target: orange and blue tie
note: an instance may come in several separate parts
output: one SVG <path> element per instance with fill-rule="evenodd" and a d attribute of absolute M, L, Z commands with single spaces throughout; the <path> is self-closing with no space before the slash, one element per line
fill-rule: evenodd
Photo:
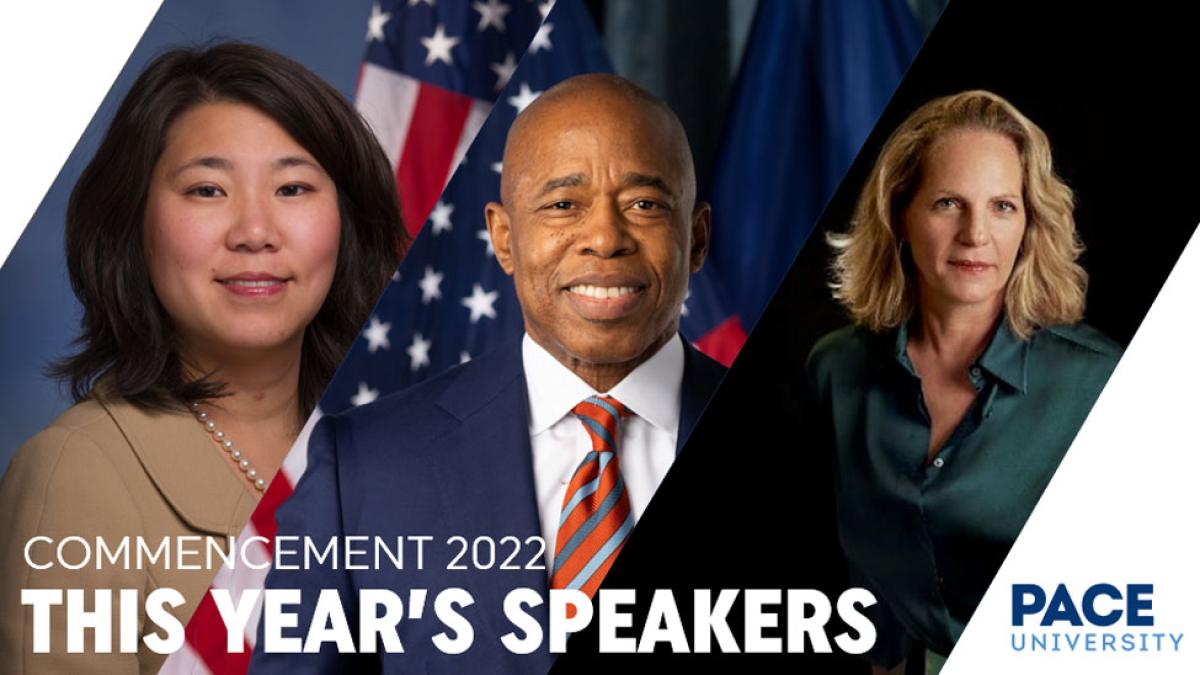
<path fill-rule="evenodd" d="M 621 418 L 633 414 L 615 399 L 607 396 L 592 396 L 572 409 L 591 437 L 593 450 L 586 455 L 575 472 L 566 492 L 557 536 L 554 560 L 550 583 L 551 589 L 578 589 L 592 597 L 619 553 L 633 526 L 633 516 L 616 454 Z"/>

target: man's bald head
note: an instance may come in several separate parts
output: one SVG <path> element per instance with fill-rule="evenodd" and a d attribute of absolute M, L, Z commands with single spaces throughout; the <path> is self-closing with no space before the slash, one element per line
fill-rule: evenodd
<path fill-rule="evenodd" d="M 508 133 L 502 165 L 501 196 L 504 203 L 511 203 L 517 177 L 524 173 L 524 164 L 536 150 L 530 147 L 538 141 L 562 132 L 567 124 L 592 122 L 601 124 L 622 119 L 629 125 L 639 125 L 645 133 L 655 136 L 669 153 L 671 161 L 683 172 L 682 196 L 689 207 L 694 204 L 696 190 L 694 164 L 685 129 L 675 113 L 659 98 L 625 78 L 607 73 L 590 73 L 569 78 L 542 93 L 518 115 Z"/>
<path fill-rule="evenodd" d="M 676 335 L 689 275 L 701 268 L 707 249 L 710 209 L 697 203 L 694 171 L 685 133 L 676 116 L 659 100 L 626 80 L 608 74 L 575 77 L 545 92 L 519 115 L 509 134 L 502 170 L 502 203 L 491 202 L 484 208 L 496 258 L 504 271 L 512 275 L 529 337 L 598 391 L 604 393 Z"/>

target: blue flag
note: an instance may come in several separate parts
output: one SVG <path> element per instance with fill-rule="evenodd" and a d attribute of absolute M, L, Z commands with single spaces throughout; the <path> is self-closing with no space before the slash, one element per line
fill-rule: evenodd
<path fill-rule="evenodd" d="M 758 320 L 827 202 L 833 194 L 922 43 L 922 35 L 905 0 L 762 0 L 759 4 L 741 68 L 712 189 L 714 234 L 710 260 L 731 302 L 749 328 Z"/>

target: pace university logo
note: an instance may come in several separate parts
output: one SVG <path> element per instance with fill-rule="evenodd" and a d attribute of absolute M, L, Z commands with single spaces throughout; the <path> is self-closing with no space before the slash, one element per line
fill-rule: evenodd
<path fill-rule="evenodd" d="M 1012 589 L 1012 618 L 1011 649 L 1020 652 L 1180 652 L 1184 636 L 1183 632 L 1172 632 L 1156 625 L 1153 603 L 1154 585 L 1135 583 L 1120 586 L 1108 583 L 1098 583 L 1083 589 L 1072 589 L 1060 582 L 1053 590 L 1036 584 L 1013 584 Z"/>

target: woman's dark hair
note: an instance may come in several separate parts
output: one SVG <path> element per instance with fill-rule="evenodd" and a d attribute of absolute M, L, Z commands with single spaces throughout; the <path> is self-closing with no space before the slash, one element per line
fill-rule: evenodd
<path fill-rule="evenodd" d="M 198 105 L 216 102 L 248 104 L 274 120 L 319 163 L 336 185 L 341 227 L 336 269 L 328 297 L 304 333 L 299 383 L 299 399 L 304 417 L 311 411 L 407 248 L 409 239 L 402 224 L 393 173 L 386 156 L 363 119 L 340 93 L 297 62 L 267 49 L 244 43 L 224 43 L 206 48 L 173 49 L 156 58 L 137 79 L 122 102 L 98 150 L 72 191 L 66 217 L 66 256 L 72 287 L 83 307 L 82 332 L 75 342 L 78 352 L 50 366 L 52 374 L 68 383 L 76 401 L 88 396 L 98 378 L 104 376 L 106 391 L 149 409 L 168 409 L 223 395 L 219 374 L 189 380 L 178 353 L 173 325 L 154 292 L 144 256 L 143 221 L 151 175 L 163 150 L 168 129 L 179 116 Z"/>

